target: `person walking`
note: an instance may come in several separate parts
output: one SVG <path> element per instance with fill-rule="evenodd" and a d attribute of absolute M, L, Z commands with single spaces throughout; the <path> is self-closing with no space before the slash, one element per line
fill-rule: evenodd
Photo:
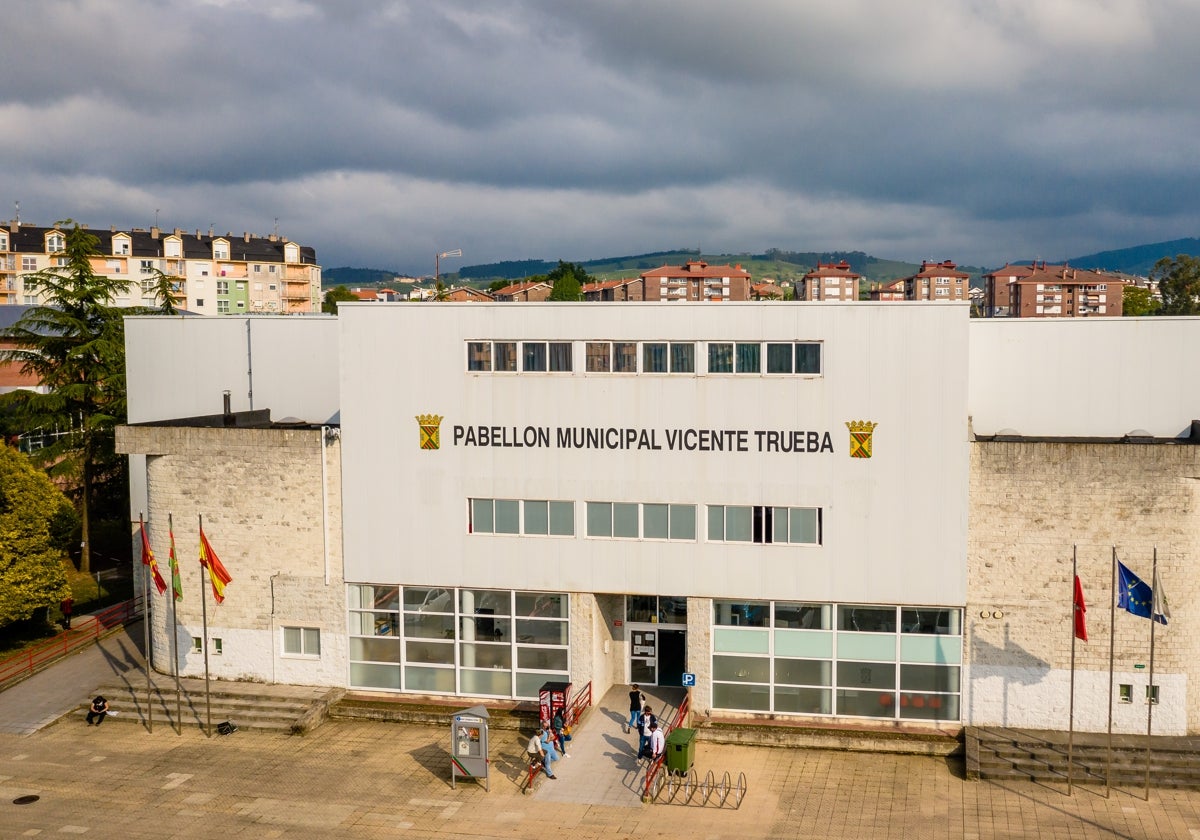
<path fill-rule="evenodd" d="M 630 718 L 624 730 L 626 734 L 639 727 L 641 719 L 641 712 L 642 708 L 645 703 L 645 696 L 640 690 L 638 684 L 632 684 L 629 694 L 630 707 Z"/>
<path fill-rule="evenodd" d="M 639 732 L 639 745 L 637 755 L 638 759 L 649 757 L 650 753 L 649 746 L 652 731 L 651 726 L 657 726 L 657 719 L 649 705 L 643 707 L 640 717 Z"/>
<path fill-rule="evenodd" d="M 657 720 L 650 725 L 650 761 L 653 762 L 658 760 L 663 756 L 665 748 L 665 737 L 663 732 L 658 726 Z"/>

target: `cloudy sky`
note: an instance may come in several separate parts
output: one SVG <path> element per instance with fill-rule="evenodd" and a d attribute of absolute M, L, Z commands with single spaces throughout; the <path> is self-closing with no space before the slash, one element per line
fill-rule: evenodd
<path fill-rule="evenodd" d="M 1191 0 L 237 0 L 6 0 L 0 34 L 6 81 L 0 88 L 0 214 L 42 225 L 67 216 L 94 226 L 182 228 L 284 235 L 317 249 L 319 262 L 431 274 L 436 252 L 462 247 L 465 256 L 444 266 L 527 258 L 579 260 L 688 246 L 709 253 L 784 250 L 861 250 L 897 260 L 942 259 L 994 266 L 1008 259 L 1056 258 L 1200 234 L 1200 49 L 1200 3 Z"/>

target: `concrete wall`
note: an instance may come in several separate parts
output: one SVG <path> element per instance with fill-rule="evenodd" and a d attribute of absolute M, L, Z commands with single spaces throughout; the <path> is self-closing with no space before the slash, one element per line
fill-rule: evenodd
<path fill-rule="evenodd" d="M 1100 732 L 1107 727 L 1110 604 L 1112 596 L 1112 545 L 1122 563 L 1150 583 L 1153 552 L 1157 546 L 1161 585 L 1169 597 L 1173 619 L 1168 628 L 1156 627 L 1154 682 L 1160 686 L 1160 703 L 1153 711 L 1154 732 L 1180 735 L 1200 729 L 1200 707 L 1188 694 L 1200 660 L 1200 637 L 1193 631 L 1200 586 L 1196 563 L 1200 524 L 1196 492 L 1200 474 L 1200 446 L 1170 445 L 978 442 L 972 446 L 965 653 L 971 678 L 964 697 L 966 723 L 1066 729 L 1070 672 L 1072 547 L 1078 544 L 1078 568 L 1086 599 L 1089 642 L 1077 644 L 1076 728 Z M 1115 623 L 1115 683 L 1133 684 L 1134 704 L 1114 704 L 1114 725 L 1120 732 L 1146 731 L 1145 687 L 1148 683 L 1150 622 L 1118 610 Z"/>
<path fill-rule="evenodd" d="M 118 432 L 118 451 L 146 454 L 150 505 L 147 520 L 151 543 L 165 578 L 169 579 L 168 514 L 172 515 L 185 598 L 176 604 L 182 673 L 191 676 L 203 675 L 203 656 L 190 652 L 191 637 L 202 637 L 201 592 L 208 598 L 208 637 L 222 639 L 223 654 L 209 656 L 209 668 L 214 677 L 316 685 L 345 685 L 348 673 L 345 590 L 341 574 L 340 443 L 333 439 L 324 445 L 321 430 L 284 430 L 123 427 Z M 202 515 L 209 542 L 232 577 L 223 604 L 215 605 L 198 561 L 198 517 Z M 170 673 L 170 601 L 168 596 L 153 596 L 152 637 L 155 668 Z M 282 654 L 281 628 L 287 626 L 320 628 L 322 648 L 320 658 L 295 658 Z"/>
<path fill-rule="evenodd" d="M 548 304 L 536 306 L 398 307 L 350 304 L 340 308 L 347 579 L 599 593 L 664 593 L 710 597 L 783 598 L 948 605 L 964 602 L 967 459 L 965 359 L 966 306 L 924 307 L 856 303 L 814 307 L 749 304 Z M 825 543 L 816 546 L 707 542 L 706 504 L 822 507 Z M 696 504 L 698 539 L 689 541 L 585 539 L 586 500 Z M 704 375 L 705 341 L 823 341 L 825 369 L 820 377 Z M 467 533 L 469 498 L 570 500 L 577 506 L 573 538 L 521 538 Z M 584 341 L 589 340 L 696 341 L 699 376 L 584 374 Z M 482 374 L 466 372 L 467 340 L 574 340 L 576 370 L 570 374 Z M 556 429 L 600 426 L 655 431 L 660 449 L 583 449 L 558 446 Z M 666 429 L 746 430 L 749 449 L 741 452 L 669 451 Z M 546 447 L 469 446 L 454 438 L 454 426 L 551 429 Z M 757 430 L 801 430 L 830 435 L 830 451 L 797 453 L 760 451 Z M 847 421 L 877 421 L 872 459 L 850 458 Z M 441 415 L 440 450 L 421 450 L 416 416 Z"/>
<path fill-rule="evenodd" d="M 1191 420 L 1200 418 L 1200 389 L 1182 382 L 1179 364 L 1200 356 L 1200 318 L 1150 318 L 974 319 L 970 322 L 969 407 L 974 433 L 987 436 L 1008 430 L 1027 437 L 1120 437 L 1139 428 L 1157 437 L 1175 437 L 1189 433 Z"/>

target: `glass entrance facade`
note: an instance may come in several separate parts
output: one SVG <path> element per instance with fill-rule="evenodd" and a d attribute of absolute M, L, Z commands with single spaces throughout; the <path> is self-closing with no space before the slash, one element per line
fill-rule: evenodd
<path fill-rule="evenodd" d="M 534 699 L 545 681 L 569 681 L 569 599 L 565 593 L 352 584 L 348 586 L 350 687 L 424 693 Z"/>
<path fill-rule="evenodd" d="M 713 708 L 741 711 L 920 720 L 960 721 L 962 637 L 960 608 L 714 600 L 713 631 Z"/>

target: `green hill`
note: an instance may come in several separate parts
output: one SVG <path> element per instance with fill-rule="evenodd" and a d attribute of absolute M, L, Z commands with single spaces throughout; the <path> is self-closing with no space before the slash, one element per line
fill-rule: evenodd
<path fill-rule="evenodd" d="M 1109 270 L 1144 276 L 1148 275 L 1154 264 L 1163 257 L 1173 257 L 1181 254 L 1200 255 L 1200 238 L 1187 238 L 1100 252 L 1065 261 L 1076 268 Z"/>

